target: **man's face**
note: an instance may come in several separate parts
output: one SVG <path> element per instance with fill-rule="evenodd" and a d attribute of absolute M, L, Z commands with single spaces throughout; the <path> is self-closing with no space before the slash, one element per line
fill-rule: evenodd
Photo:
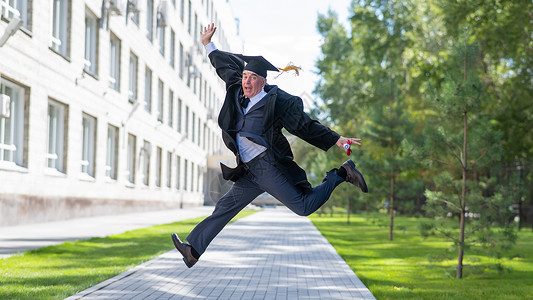
<path fill-rule="evenodd" d="M 249 98 L 251 98 L 259 93 L 264 87 L 266 83 L 266 78 L 263 77 L 251 71 L 245 70 L 243 72 L 242 80 L 242 84 L 244 95 Z"/>

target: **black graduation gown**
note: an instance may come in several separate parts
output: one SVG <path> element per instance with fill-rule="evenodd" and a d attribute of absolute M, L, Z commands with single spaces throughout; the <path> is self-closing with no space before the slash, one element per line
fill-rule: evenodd
<path fill-rule="evenodd" d="M 264 87 L 267 93 L 272 91 L 271 95 L 265 105 L 265 114 L 263 118 L 263 133 L 267 146 L 276 162 L 276 167 L 286 176 L 290 183 L 308 193 L 312 188 L 307 179 L 305 171 L 294 162 L 293 154 L 288 141 L 282 133 L 282 128 L 311 144 L 325 151 L 334 145 L 341 136 L 329 128 L 310 118 L 303 110 L 303 102 L 301 98 L 289 94 L 274 85 L 268 85 Z M 226 83 L 226 96 L 218 118 L 219 125 L 222 130 L 224 144 L 237 156 L 237 162 L 240 162 L 235 133 L 231 130 L 235 122 L 235 115 L 236 109 L 240 109 L 236 104 L 236 99 L 242 89 L 241 81 L 245 62 L 232 53 L 216 50 L 209 54 L 210 60 L 220 78 Z M 234 182 L 243 174 L 237 170 L 222 166 L 225 178 L 231 177 Z"/>

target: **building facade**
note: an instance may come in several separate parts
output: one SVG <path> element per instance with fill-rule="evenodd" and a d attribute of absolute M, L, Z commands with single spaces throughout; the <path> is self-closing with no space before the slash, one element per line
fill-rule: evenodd
<path fill-rule="evenodd" d="M 5 108 L 0 117 L 0 226 L 39 222 L 96 215 L 203 205 L 207 194 L 218 194 L 218 177 L 208 164 L 208 158 L 224 157 L 225 153 L 216 118 L 224 97 L 225 87 L 210 65 L 200 42 L 200 29 L 213 22 L 218 28 L 214 41 L 223 49 L 240 53 L 242 47 L 237 26 L 228 2 L 224 0 L 70 0 L 0 0 L 2 11 L 0 23 L 0 37 L 7 36 L 16 23 L 20 25 L 0 48 L 0 92 Z"/>

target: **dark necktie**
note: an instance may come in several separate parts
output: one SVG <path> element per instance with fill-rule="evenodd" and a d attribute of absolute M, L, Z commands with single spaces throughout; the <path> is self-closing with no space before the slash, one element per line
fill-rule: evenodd
<path fill-rule="evenodd" d="M 246 108 L 248 105 L 250 101 L 251 100 L 247 97 L 243 95 L 240 95 L 240 103 L 242 107 L 242 108 L 246 109 Z"/>

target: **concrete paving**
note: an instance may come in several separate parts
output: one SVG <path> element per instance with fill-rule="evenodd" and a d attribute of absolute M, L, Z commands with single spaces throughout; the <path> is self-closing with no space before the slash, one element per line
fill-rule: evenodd
<path fill-rule="evenodd" d="M 5 227 L 0 227 L 0 258 L 4 258 L 30 250 L 52 245 L 60 244 L 66 241 L 71 241 L 87 239 L 95 237 L 103 237 L 115 234 L 119 234 L 131 230 L 162 224 L 166 224 L 187 219 L 208 215 L 213 211 L 214 207 L 203 206 L 175 210 L 157 211 L 117 215 L 95 217 L 53 222 L 42 223 Z"/>
<path fill-rule="evenodd" d="M 186 267 L 179 252 L 173 250 L 117 276 L 68 298 L 73 299 L 291 299 L 376 299 L 342 259 L 335 250 L 307 218 L 297 216 L 285 208 L 279 207 L 274 209 L 267 209 L 237 221 L 227 226 L 215 239 L 196 265 L 190 269 Z M 169 232 L 169 244 L 172 244 Z"/>

